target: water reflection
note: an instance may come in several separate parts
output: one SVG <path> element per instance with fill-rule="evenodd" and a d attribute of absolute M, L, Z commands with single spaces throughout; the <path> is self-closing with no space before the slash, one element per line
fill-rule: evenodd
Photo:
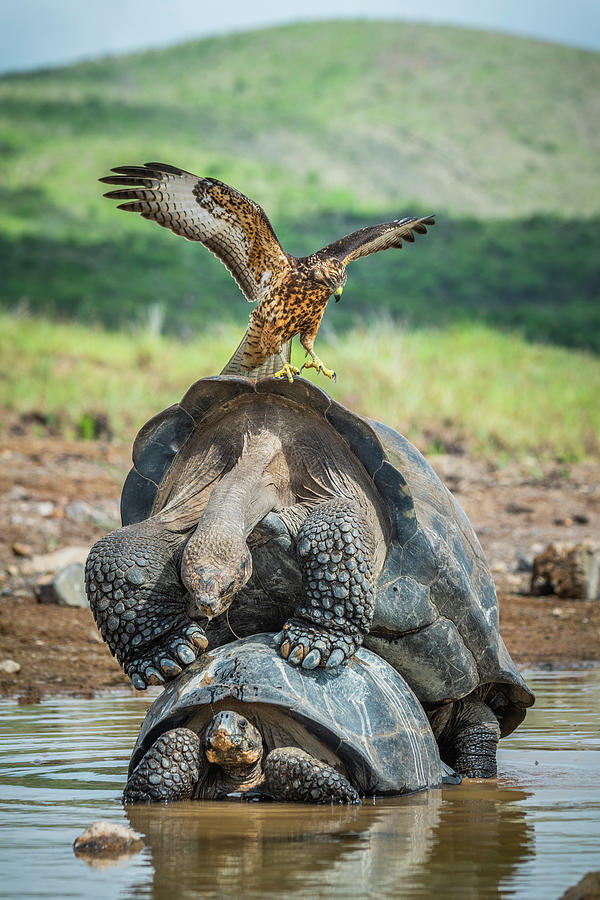
<path fill-rule="evenodd" d="M 555 898 L 600 864 L 597 839 L 600 832 L 600 669 L 577 672 L 540 673 L 529 679 L 539 699 L 522 726 L 499 746 L 499 783 L 475 782 L 353 808 L 323 808 L 276 804 L 202 803 L 124 809 L 119 802 L 132 746 L 150 698 L 126 696 L 79 700 L 56 699 L 28 708 L 0 700 L 0 896 L 26 898 L 117 898 L 258 897 L 368 897 L 433 898 Z M 111 868 L 92 869 L 73 855 L 72 841 L 88 824 L 99 819 L 128 823 L 145 836 L 146 848 L 129 862 Z"/>
<path fill-rule="evenodd" d="M 379 896 L 446 896 L 450 872 L 465 897 L 497 896 L 501 885 L 518 865 L 534 852 L 532 828 L 526 823 L 524 810 L 517 805 L 528 793 L 475 782 L 462 788 L 450 788 L 365 805 L 361 808 L 308 808 L 279 804 L 181 804 L 176 807 L 132 807 L 126 811 L 132 827 L 146 835 L 154 872 L 150 895 L 158 900 L 169 897 L 182 900 L 198 896 L 199 883 L 204 897 L 240 896 L 347 897 L 351 886 L 353 896 L 368 896 L 370 891 Z M 148 883 L 134 885 L 127 896 L 134 899 L 149 896 Z"/>

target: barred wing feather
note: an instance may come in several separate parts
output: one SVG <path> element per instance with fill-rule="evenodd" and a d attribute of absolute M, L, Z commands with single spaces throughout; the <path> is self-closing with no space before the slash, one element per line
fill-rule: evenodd
<path fill-rule="evenodd" d="M 289 268 L 289 259 L 279 242 L 265 213 L 259 205 L 228 185 L 211 178 L 202 178 L 178 168 L 160 163 L 146 163 L 142 166 L 122 166 L 111 169 L 114 174 L 100 179 L 103 183 L 120 186 L 104 195 L 110 199 L 123 200 L 118 209 L 135 212 L 192 241 L 199 241 L 223 262 L 234 278 L 249 302 L 260 300 L 274 276 Z"/>
<path fill-rule="evenodd" d="M 403 242 L 414 242 L 416 234 L 425 234 L 428 226 L 433 226 L 435 222 L 433 215 L 419 218 L 409 217 L 399 220 L 374 226 L 369 226 L 352 233 L 323 248 L 317 255 L 321 257 L 335 257 L 345 265 L 359 258 L 384 250 L 392 248 L 400 249 Z"/>

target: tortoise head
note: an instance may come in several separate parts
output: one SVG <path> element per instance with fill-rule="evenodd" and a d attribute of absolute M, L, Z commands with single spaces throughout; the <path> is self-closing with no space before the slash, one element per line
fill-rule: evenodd
<path fill-rule="evenodd" d="M 205 531 L 198 529 L 190 538 L 184 552 L 181 565 L 181 573 L 182 581 L 194 600 L 197 610 L 201 615 L 211 619 L 221 614 L 228 608 L 237 592 L 246 584 L 252 573 L 252 557 L 242 534 L 237 532 L 217 533 L 213 529 Z"/>
<path fill-rule="evenodd" d="M 258 730 L 244 716 L 229 710 L 223 710 L 214 716 L 205 733 L 203 744 L 206 757 L 209 762 L 222 766 L 226 770 L 242 773 L 244 769 L 253 767 L 261 758 L 263 753 L 262 737 Z"/>

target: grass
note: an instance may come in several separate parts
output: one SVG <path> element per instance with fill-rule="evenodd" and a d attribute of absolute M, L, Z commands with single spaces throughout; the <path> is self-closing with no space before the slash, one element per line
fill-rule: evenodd
<path fill-rule="evenodd" d="M 600 82 L 600 54 L 497 34 L 395 22 L 325 22 L 221 36 L 165 49 L 0 78 L 0 305 L 119 328 L 143 319 L 148 302 L 162 305 L 166 330 L 183 338 L 199 332 L 207 322 L 223 316 L 240 328 L 248 310 L 225 269 L 206 252 L 137 217 L 114 211 L 96 179 L 114 165 L 158 159 L 230 182 L 265 206 L 286 249 L 301 256 L 358 227 L 415 212 L 437 212 L 439 223 L 430 235 L 399 254 L 388 252 L 352 265 L 343 302 L 336 308 L 335 329 L 350 329 L 384 313 L 401 323 L 427 328 L 477 320 L 544 341 L 600 351 L 599 257 L 600 195 L 597 191 L 600 125 L 596 104 Z"/>
<path fill-rule="evenodd" d="M 325 328 L 318 341 L 318 351 L 326 363 L 335 367 L 339 377 L 335 385 L 311 372 L 308 376 L 349 408 L 395 426 L 427 451 L 443 451 L 446 433 L 464 442 L 472 452 L 495 457 L 527 455 L 569 461 L 600 455 L 600 360 L 586 353 L 529 344 L 516 334 L 503 334 L 481 325 L 407 331 L 382 321 L 368 328 L 350 330 L 337 337 Z M 32 417 L 66 436 L 96 437 L 97 423 L 106 420 L 115 436 L 129 442 L 142 424 L 155 413 L 177 401 L 196 378 L 219 373 L 240 338 L 240 330 L 227 325 L 184 343 L 140 327 L 127 333 L 53 322 L 42 317 L 0 315 L 0 405 L 9 420 Z M 293 361 L 301 361 L 301 348 L 294 347 Z"/>

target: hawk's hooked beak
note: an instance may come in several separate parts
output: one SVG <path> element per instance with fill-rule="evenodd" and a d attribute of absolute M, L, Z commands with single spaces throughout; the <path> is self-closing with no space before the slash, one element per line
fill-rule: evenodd
<path fill-rule="evenodd" d="M 334 292 L 335 300 L 336 303 L 339 302 L 340 297 L 342 296 L 343 290 L 343 286 L 339 286 Z"/>

